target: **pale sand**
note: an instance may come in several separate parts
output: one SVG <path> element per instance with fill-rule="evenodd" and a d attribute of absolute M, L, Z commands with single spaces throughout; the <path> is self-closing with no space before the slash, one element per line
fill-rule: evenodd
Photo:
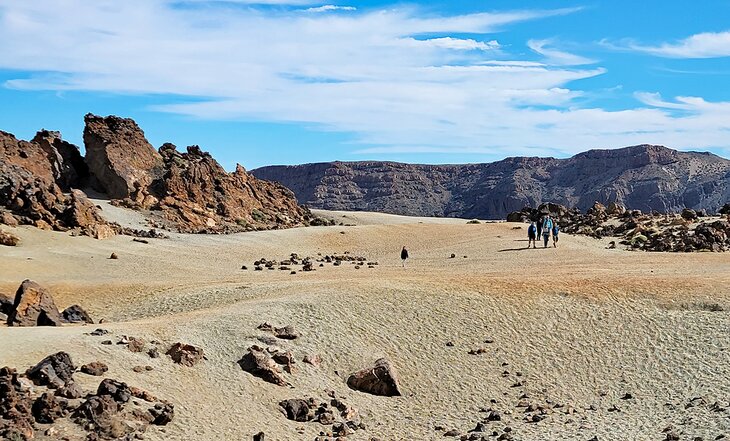
<path fill-rule="evenodd" d="M 466 431 L 484 416 L 478 409 L 491 406 L 503 412 L 503 421 L 489 424 L 499 432 L 509 424 L 517 440 L 587 440 L 596 434 L 600 440 L 664 440 L 663 429 L 672 423 L 684 439 L 730 435 L 728 412 L 712 412 L 705 405 L 684 409 L 691 397 L 704 397 L 708 404 L 730 398 L 730 253 L 659 254 L 605 249 L 607 241 L 563 234 L 559 249 L 524 250 L 526 230 L 509 223 L 467 225 L 465 220 L 397 217 L 370 213 L 319 213 L 356 226 L 315 227 L 224 236 L 176 235 L 141 245 L 124 236 L 102 241 L 21 227 L 12 230 L 24 240 L 18 248 L 0 247 L 0 291 L 10 295 L 26 277 L 50 287 L 60 308 L 79 302 L 114 335 L 106 338 L 83 335 L 98 326 L 68 326 L 61 328 L 0 328 L 0 364 L 24 369 L 54 351 L 67 350 L 78 365 L 99 359 L 111 367 L 106 376 L 144 388 L 176 405 L 176 418 L 166 429 L 150 428 L 146 440 L 249 440 L 255 432 L 266 431 L 267 440 L 312 440 L 325 426 L 287 421 L 276 405 L 281 399 L 309 396 L 325 398 L 325 389 L 333 389 L 361 411 L 367 429 L 347 439 L 421 440 L 445 439 L 434 425 Z M 286 376 L 294 388 L 273 386 L 242 371 L 235 362 L 264 334 L 255 327 L 265 321 L 276 325 L 293 324 L 302 334 L 300 339 L 278 345 L 294 351 L 299 372 Z M 173 364 L 167 356 L 156 359 L 99 343 L 109 337 L 115 342 L 123 334 L 162 341 L 166 347 L 178 340 L 203 347 L 209 359 L 191 369 Z M 356 269 L 348 263 L 290 276 L 289 271 L 253 271 L 253 260 L 263 257 L 282 260 L 292 252 L 311 256 L 347 252 L 380 262 L 376 269 Z M 376 397 L 348 390 L 345 376 L 385 355 L 398 369 L 404 396 L 395 398 Z M 575 416 L 556 413 L 540 423 L 523 423 L 523 410 L 514 407 L 523 391 L 539 404 L 548 399 L 577 407 Z M 320 353 L 324 363 L 318 368 L 300 362 L 304 353 Z M 105 207 L 106 215 L 138 225 L 140 220 L 124 210 L 115 213 Z M 400 266 L 399 251 L 406 244 L 412 256 L 405 269 Z M 151 364 L 155 371 L 134 374 L 131 366 Z M 704 311 L 701 303 L 719 303 L 724 312 Z M 75 375 L 90 390 L 99 378 Z M 524 386 L 512 388 L 517 370 L 523 373 Z M 467 355 L 468 349 L 487 347 L 484 355 Z M 636 398 L 620 400 L 627 391 Z M 607 412 L 614 403 L 621 412 Z M 115 251 L 120 260 L 107 259 Z"/>

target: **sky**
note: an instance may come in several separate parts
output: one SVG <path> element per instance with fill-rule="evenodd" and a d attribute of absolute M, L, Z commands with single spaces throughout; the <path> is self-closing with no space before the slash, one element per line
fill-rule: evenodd
<path fill-rule="evenodd" d="M 568 157 L 584 150 L 656 143 L 681 150 L 709 151 L 730 158 L 730 1 L 636 0 L 537 1 L 487 0 L 388 1 L 224 0 L 0 0 L 0 129 L 29 140 L 41 128 L 61 131 L 65 139 L 82 147 L 83 117 L 87 112 L 135 118 L 155 148 L 170 141 L 182 148 L 195 143 L 211 153 L 229 170 L 239 163 L 249 169 L 267 165 L 343 160 L 385 160 L 418 163 L 490 162 L 512 156 Z"/>

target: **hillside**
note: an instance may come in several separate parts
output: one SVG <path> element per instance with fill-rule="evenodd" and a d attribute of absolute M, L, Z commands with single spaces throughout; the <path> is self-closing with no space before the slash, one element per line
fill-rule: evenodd
<path fill-rule="evenodd" d="M 605 204 L 617 202 L 631 209 L 666 212 L 679 211 L 685 207 L 717 211 L 730 197 L 730 161 L 709 153 L 681 152 L 661 146 L 641 145 L 612 150 L 591 150 L 566 159 L 527 157 L 508 158 L 494 163 L 454 165 L 421 165 L 374 161 L 318 163 L 293 166 L 271 166 L 255 169 L 251 173 L 261 179 L 277 181 L 294 191 L 299 202 L 313 208 L 336 210 L 363 210 L 409 215 L 458 217 L 503 218 L 510 212 L 549 201 L 586 210 L 597 200 Z"/>

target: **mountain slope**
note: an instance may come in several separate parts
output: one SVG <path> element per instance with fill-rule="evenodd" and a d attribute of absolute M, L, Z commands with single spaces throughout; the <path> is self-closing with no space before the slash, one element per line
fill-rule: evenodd
<path fill-rule="evenodd" d="M 681 152 L 661 146 L 641 145 L 612 150 L 591 150 L 566 159 L 526 157 L 508 158 L 494 163 L 453 165 L 420 165 L 373 161 L 320 163 L 291 166 L 271 166 L 255 169 L 251 173 L 262 179 L 277 181 L 293 190 L 299 202 L 314 208 L 341 210 L 364 210 L 410 215 L 493 218 L 504 218 L 506 214 L 527 205 L 536 206 L 549 201 L 586 210 L 597 200 L 603 203 L 618 202 L 631 209 L 666 211 L 678 211 L 685 207 L 715 211 L 730 199 L 730 161 L 709 153 Z"/>

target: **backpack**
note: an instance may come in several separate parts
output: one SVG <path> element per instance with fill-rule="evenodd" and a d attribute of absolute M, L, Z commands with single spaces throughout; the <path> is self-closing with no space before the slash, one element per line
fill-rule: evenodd
<path fill-rule="evenodd" d="M 530 225 L 530 227 L 528 229 L 528 235 L 530 235 L 532 236 L 536 234 L 536 229 L 535 225 Z"/>
<path fill-rule="evenodd" d="M 556 224 L 554 224 L 552 231 L 553 235 L 557 235 L 559 232 L 559 226 L 556 222 Z"/>

